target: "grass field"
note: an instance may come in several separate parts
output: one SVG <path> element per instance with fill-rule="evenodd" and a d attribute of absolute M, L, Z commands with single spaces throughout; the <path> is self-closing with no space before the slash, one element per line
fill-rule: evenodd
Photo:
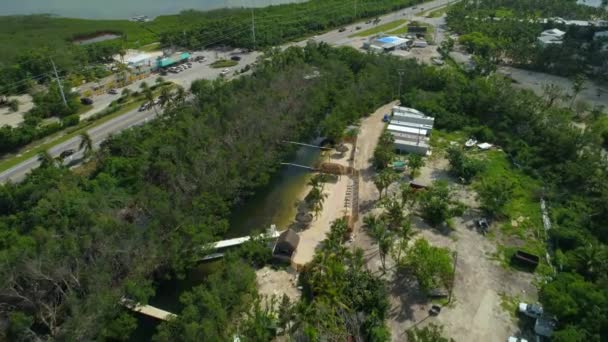
<path fill-rule="evenodd" d="M 355 33 L 348 37 L 364 37 L 376 34 L 383 32 L 388 32 L 397 28 L 402 25 L 406 23 L 407 21 L 403 19 L 399 19 L 391 22 L 376 26 L 372 28 Z"/>
<path fill-rule="evenodd" d="M 408 32 L 408 28 L 407 26 L 403 26 L 393 30 L 385 33 L 393 35 L 398 35 L 407 34 Z"/>
<path fill-rule="evenodd" d="M 446 13 L 448 8 L 447 7 L 441 7 L 441 8 L 426 12 L 422 15 L 428 18 L 436 18 L 440 17 Z"/>

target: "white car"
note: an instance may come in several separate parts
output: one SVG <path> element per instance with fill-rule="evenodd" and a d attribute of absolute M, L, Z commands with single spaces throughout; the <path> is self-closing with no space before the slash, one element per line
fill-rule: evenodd
<path fill-rule="evenodd" d="M 231 70 L 227 68 L 221 71 L 221 75 L 227 75 L 230 71 Z"/>

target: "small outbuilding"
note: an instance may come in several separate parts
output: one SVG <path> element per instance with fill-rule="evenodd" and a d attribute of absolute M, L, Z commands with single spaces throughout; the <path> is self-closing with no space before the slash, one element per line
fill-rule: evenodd
<path fill-rule="evenodd" d="M 300 238 L 298 234 L 292 229 L 288 229 L 281 234 L 278 239 L 273 250 L 273 255 L 274 257 L 288 261 L 290 261 L 292 256 L 296 250 L 298 246 Z"/>

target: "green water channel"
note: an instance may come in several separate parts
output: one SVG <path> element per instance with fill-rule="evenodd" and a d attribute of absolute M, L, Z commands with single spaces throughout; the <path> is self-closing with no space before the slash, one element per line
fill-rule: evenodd
<path fill-rule="evenodd" d="M 299 196 L 304 190 L 311 174 L 309 170 L 290 166 L 284 166 L 273 176 L 267 185 L 257 190 L 254 195 L 246 199 L 240 204 L 234 207 L 230 219 L 230 228 L 225 237 L 230 238 L 245 236 L 256 230 L 260 231 L 267 228 L 272 224 L 276 225 L 278 230 L 284 230 L 292 223 L 297 212 L 296 204 Z M 205 279 L 218 265 L 219 261 L 202 263 L 191 269 L 183 279 L 174 279 L 160 283 L 156 290 L 156 296 L 150 299 L 149 304 L 170 312 L 179 313 L 182 308 L 179 298 L 181 294 L 202 283 Z M 130 341 L 149 341 L 154 334 L 159 321 L 142 315 L 136 315 L 138 319 L 138 328 L 132 336 Z M 311 166 L 317 161 L 320 155 L 319 149 L 308 147 L 300 147 L 287 159 L 289 163 Z"/>

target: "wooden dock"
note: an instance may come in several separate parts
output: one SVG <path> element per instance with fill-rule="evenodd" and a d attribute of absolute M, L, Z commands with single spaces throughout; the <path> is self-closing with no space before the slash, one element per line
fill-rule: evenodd
<path fill-rule="evenodd" d="M 250 240 L 251 238 L 250 236 L 246 236 L 244 237 L 236 238 L 225 240 L 220 241 L 213 243 L 212 248 L 213 249 L 219 249 L 236 246 L 244 243 Z M 279 231 L 274 230 L 265 235 L 269 238 L 276 238 L 280 235 Z"/>

